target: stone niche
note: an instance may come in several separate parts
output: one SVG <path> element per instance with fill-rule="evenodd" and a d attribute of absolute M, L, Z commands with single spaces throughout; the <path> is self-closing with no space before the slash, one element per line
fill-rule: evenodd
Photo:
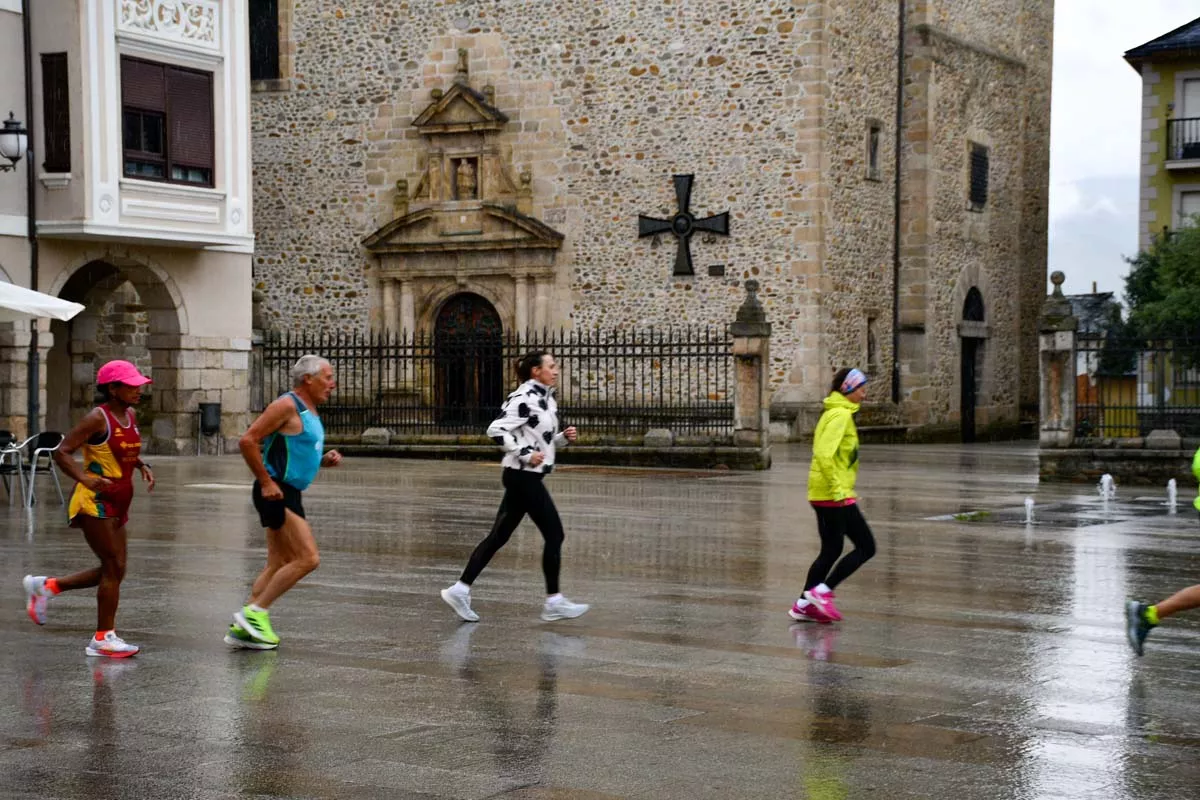
<path fill-rule="evenodd" d="M 456 77 L 449 90 L 434 89 L 431 102 L 413 121 L 423 148 L 418 175 L 397 180 L 393 219 L 364 239 L 363 246 L 379 260 L 378 278 L 382 295 L 382 327 L 389 332 L 431 333 L 439 306 L 457 293 L 468 292 L 486 299 L 494 307 L 506 331 L 524 331 L 551 325 L 549 305 L 557 258 L 564 236 L 532 216 L 532 175 L 527 171 L 516 172 L 501 139 L 509 118 L 494 105 L 494 89 L 486 85 L 480 92 L 470 86 L 466 50 L 460 50 Z"/>

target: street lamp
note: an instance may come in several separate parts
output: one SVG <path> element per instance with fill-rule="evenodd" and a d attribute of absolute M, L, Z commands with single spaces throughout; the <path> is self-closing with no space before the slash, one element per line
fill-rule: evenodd
<path fill-rule="evenodd" d="M 3 127 L 0 131 L 0 156 L 12 163 L 6 165 L 0 162 L 0 171 L 10 171 L 15 169 L 17 164 L 23 160 L 26 154 L 28 146 L 28 132 L 23 126 L 21 121 L 15 119 L 11 110 L 8 120 L 4 121 Z"/>

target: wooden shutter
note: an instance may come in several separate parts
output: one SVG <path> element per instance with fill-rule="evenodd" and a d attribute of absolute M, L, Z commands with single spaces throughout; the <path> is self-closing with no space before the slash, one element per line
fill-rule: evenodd
<path fill-rule="evenodd" d="M 122 106 L 161 113 L 166 111 L 166 101 L 164 67 L 161 65 L 126 57 L 121 58 Z"/>
<path fill-rule="evenodd" d="M 65 173 L 71 170 L 68 60 L 66 53 L 51 53 L 41 55 L 43 100 L 44 153 L 43 169 L 50 173 Z"/>
<path fill-rule="evenodd" d="M 989 182 L 989 155 L 988 148 L 982 145 L 972 144 L 970 152 L 970 203 L 973 210 L 982 210 L 985 206 L 988 198 Z"/>
<path fill-rule="evenodd" d="M 249 43 L 251 80 L 274 80 L 279 78 L 279 43 L 278 0 L 250 0 L 249 9 Z"/>
<path fill-rule="evenodd" d="M 169 67 L 166 71 L 167 85 L 168 154 L 171 164 L 212 169 L 214 164 L 214 121 L 212 79 L 212 74 Z"/>

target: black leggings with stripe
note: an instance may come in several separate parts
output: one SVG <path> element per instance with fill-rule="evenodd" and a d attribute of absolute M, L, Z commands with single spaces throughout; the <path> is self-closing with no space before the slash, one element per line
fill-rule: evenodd
<path fill-rule="evenodd" d="M 818 531 L 821 541 L 821 551 L 810 568 L 804 587 L 805 592 L 822 583 L 833 589 L 850 576 L 876 553 L 875 539 L 858 506 L 854 504 L 840 507 L 824 507 L 814 506 L 818 523 Z M 855 549 L 840 559 L 846 537 L 854 544 Z"/>
<path fill-rule="evenodd" d="M 463 583 L 471 585 L 498 551 L 506 544 L 527 513 L 539 530 L 545 542 L 542 563 L 548 595 L 558 594 L 562 544 L 565 537 L 561 521 L 552 499 L 543 482 L 544 474 L 507 468 L 503 472 L 502 482 L 505 490 L 494 524 L 489 534 L 474 550 L 460 579 Z"/>

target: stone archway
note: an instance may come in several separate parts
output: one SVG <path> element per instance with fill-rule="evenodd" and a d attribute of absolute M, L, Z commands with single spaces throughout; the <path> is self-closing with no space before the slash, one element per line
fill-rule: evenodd
<path fill-rule="evenodd" d="M 963 303 L 960 330 L 961 351 L 960 370 L 960 410 L 961 438 L 964 443 L 973 443 L 976 439 L 976 410 L 979 404 L 980 384 L 984 346 L 986 340 L 985 307 L 982 294 L 977 287 L 972 286 L 968 291 Z"/>
<path fill-rule="evenodd" d="M 447 299 L 437 311 L 434 324 L 435 402 L 439 424 L 460 426 L 471 432 L 492 419 L 503 401 L 503 328 L 500 317 L 493 305 L 480 295 L 461 291 Z"/>
<path fill-rule="evenodd" d="M 47 405 L 46 416 L 48 430 L 66 430 L 95 404 L 94 375 L 100 363 L 117 358 L 131 361 L 154 381 L 138 412 L 139 424 L 149 452 L 177 452 L 179 439 L 192 435 L 187 417 L 179 413 L 185 407 L 178 395 L 179 352 L 186 319 L 177 291 L 152 267 L 124 259 L 98 258 L 62 276 L 55 292 L 62 298 L 82 303 L 86 309 L 71 321 L 52 323 L 54 343 L 46 358 Z"/>

